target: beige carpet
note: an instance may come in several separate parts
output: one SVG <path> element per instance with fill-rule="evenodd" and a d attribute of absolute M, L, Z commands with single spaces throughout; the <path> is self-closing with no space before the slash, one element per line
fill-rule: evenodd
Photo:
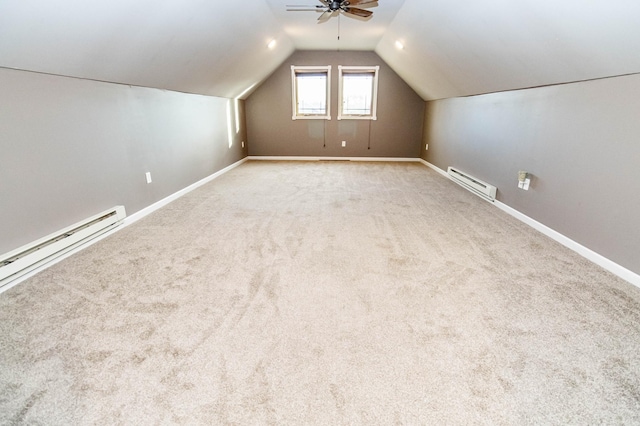
<path fill-rule="evenodd" d="M 526 226 L 420 164 L 324 162 L 306 163 L 249 162 L 142 220 L 0 295 L 0 424 L 84 425 L 143 424 L 313 424 L 328 425 L 351 424 L 640 424 L 640 291 Z"/>

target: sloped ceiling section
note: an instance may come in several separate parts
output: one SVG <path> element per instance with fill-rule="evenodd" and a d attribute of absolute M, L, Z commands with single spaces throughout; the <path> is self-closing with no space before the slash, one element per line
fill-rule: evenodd
<path fill-rule="evenodd" d="M 375 13 L 369 21 L 337 16 L 320 25 L 315 12 L 286 12 L 286 4 L 318 5 L 318 0 L 57 0 L 1 0 L 0 5 L 0 67 L 11 68 L 230 98 L 244 98 L 297 48 L 324 50 L 374 50 L 425 100 L 447 98 L 629 74 L 640 72 L 640 0 L 383 0 L 366 6 Z M 270 40 L 276 40 L 276 48 L 266 48 Z M 405 48 L 397 49 L 395 41 L 401 41 Z"/>
<path fill-rule="evenodd" d="M 297 50 L 354 50 L 373 51 L 405 0 L 382 0 L 356 6 L 370 11 L 374 14 L 368 19 L 359 18 L 346 14 L 336 14 L 324 22 L 319 22 L 318 18 L 322 15 L 323 10 L 311 11 L 287 11 L 287 4 L 307 5 L 312 9 L 317 5 L 322 5 L 318 0 L 265 0 L 269 5 L 277 19 L 281 22 L 286 32 L 293 40 Z"/>
<path fill-rule="evenodd" d="M 2 0 L 0 4 L 0 67 L 40 72 L 230 98 L 245 97 L 255 85 L 265 78 L 294 51 L 293 41 L 288 37 L 264 0 L 222 1 L 200 0 L 120 0 L 98 1 L 74 0 Z M 277 44 L 271 49 L 266 46 L 273 39 Z"/>
<path fill-rule="evenodd" d="M 640 2 L 632 0 L 487 0 L 465 1 L 437 0 L 406 0 L 375 50 L 423 99 L 428 100 L 470 95 L 622 75 L 640 72 Z M 395 47 L 396 40 L 404 45 L 403 50 Z"/>

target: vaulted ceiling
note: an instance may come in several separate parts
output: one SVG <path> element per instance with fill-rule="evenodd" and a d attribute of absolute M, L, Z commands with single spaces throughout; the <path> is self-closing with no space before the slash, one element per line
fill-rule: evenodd
<path fill-rule="evenodd" d="M 286 12 L 286 4 L 318 5 L 317 0 L 108 0 L 2 0 L 0 4 L 0 67 L 10 68 L 231 98 L 245 97 L 296 49 L 347 50 L 374 50 L 426 100 L 453 97 L 636 73 L 640 72 L 640 2 L 633 0 L 459 0 L 382 0 L 368 9 L 375 13 L 369 20 L 340 16 L 318 24 L 316 12 Z M 273 39 L 276 46 L 267 47 Z"/>

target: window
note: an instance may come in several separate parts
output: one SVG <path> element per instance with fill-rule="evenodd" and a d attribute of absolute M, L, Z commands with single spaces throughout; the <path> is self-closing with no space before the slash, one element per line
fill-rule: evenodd
<path fill-rule="evenodd" d="M 376 120 L 377 91 L 379 66 L 371 67 L 339 66 L 339 108 L 338 119 L 363 119 Z"/>
<path fill-rule="evenodd" d="M 325 119 L 330 120 L 330 96 L 329 87 L 331 66 L 312 67 L 302 66 L 292 66 L 292 80 L 293 120 L 300 119 Z"/>

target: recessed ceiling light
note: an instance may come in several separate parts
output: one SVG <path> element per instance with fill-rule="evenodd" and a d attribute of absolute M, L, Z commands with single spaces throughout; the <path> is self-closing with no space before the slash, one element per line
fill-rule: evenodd
<path fill-rule="evenodd" d="M 403 43 L 401 41 L 397 40 L 395 43 L 396 48 L 402 50 L 404 47 Z"/>
<path fill-rule="evenodd" d="M 268 43 L 267 47 L 270 49 L 273 49 L 276 45 L 276 41 L 277 40 L 273 39 Z"/>

